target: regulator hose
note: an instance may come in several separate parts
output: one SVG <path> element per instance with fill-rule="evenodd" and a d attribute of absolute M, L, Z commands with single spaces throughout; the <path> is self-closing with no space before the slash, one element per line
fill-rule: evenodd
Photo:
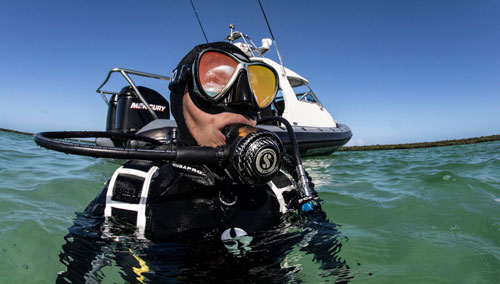
<path fill-rule="evenodd" d="M 308 211 L 312 210 L 316 206 L 314 199 L 317 197 L 314 195 L 315 191 L 309 186 L 308 176 L 303 166 L 299 149 L 295 134 L 291 125 L 287 120 L 281 117 L 275 116 L 264 118 L 258 121 L 259 124 L 270 121 L 278 121 L 284 125 L 287 130 L 290 140 L 294 157 L 295 163 L 295 169 L 297 173 L 298 179 L 298 186 L 302 196 L 301 200 L 298 202 L 303 204 L 303 210 Z M 311 208 L 308 210 L 304 210 L 304 204 L 307 208 Z"/>
<path fill-rule="evenodd" d="M 66 153 L 95 157 L 122 159 L 130 159 L 160 161 L 166 160 L 189 164 L 213 164 L 221 166 L 226 166 L 232 176 L 249 183 L 265 183 L 271 180 L 279 171 L 283 162 L 284 148 L 280 139 L 274 132 L 241 124 L 235 124 L 224 127 L 222 131 L 226 138 L 227 145 L 214 148 L 197 146 L 187 147 L 177 147 L 172 144 L 164 144 L 154 139 L 139 135 L 110 132 L 82 131 L 42 132 L 35 135 L 34 139 L 37 144 L 49 149 Z M 310 187 L 307 173 L 303 166 L 295 134 L 292 127 L 288 121 L 281 117 L 267 117 L 258 122 L 278 121 L 286 127 L 291 143 L 294 157 L 295 171 L 297 175 L 297 183 L 302 197 L 299 201 L 303 206 L 304 211 L 310 211 L 317 205 L 315 191 Z M 102 146 L 98 145 L 59 139 L 76 138 L 94 138 L 92 137 L 142 141 L 151 144 L 151 148 L 127 148 Z"/>
<path fill-rule="evenodd" d="M 270 131 L 241 124 L 226 126 L 222 131 L 226 137 L 227 145 L 221 146 L 215 148 L 195 146 L 189 147 L 177 147 L 172 144 L 163 144 L 155 139 L 138 135 L 109 132 L 68 131 L 58 132 L 42 132 L 35 135 L 34 139 L 37 144 L 45 148 L 69 154 L 106 158 L 147 160 L 156 161 L 168 160 L 188 164 L 214 164 L 220 166 L 228 166 L 229 172 L 233 177 L 249 183 L 265 183 L 269 181 L 278 173 L 281 166 L 281 159 L 284 148 L 278 136 Z M 103 146 L 81 142 L 60 139 L 77 138 L 90 138 L 92 137 L 143 141 L 151 144 L 151 148 L 127 148 Z"/>
<path fill-rule="evenodd" d="M 150 160 L 175 160 L 177 153 L 173 147 L 166 147 L 160 150 L 153 149 L 129 148 L 102 146 L 74 141 L 68 140 L 59 140 L 62 139 L 97 138 L 126 139 L 148 142 L 154 145 L 163 145 L 158 141 L 151 138 L 137 135 L 111 132 L 95 131 L 63 131 L 61 132 L 43 132 L 35 134 L 34 141 L 40 146 L 49 149 L 69 154 L 73 154 L 101 158 L 129 159 Z"/>

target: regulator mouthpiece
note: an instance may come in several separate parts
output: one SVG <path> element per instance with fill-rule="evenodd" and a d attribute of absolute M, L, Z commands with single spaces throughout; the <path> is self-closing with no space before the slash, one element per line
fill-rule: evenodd
<path fill-rule="evenodd" d="M 281 141 L 277 135 L 272 132 L 263 129 L 257 128 L 242 124 L 235 124 L 226 126 L 222 129 L 222 133 L 226 136 L 227 143 L 231 145 L 229 150 L 228 165 L 229 172 L 233 177 L 237 177 L 246 183 L 255 184 L 261 184 L 269 182 L 278 172 L 281 167 L 282 161 L 282 155 L 284 148 Z"/>

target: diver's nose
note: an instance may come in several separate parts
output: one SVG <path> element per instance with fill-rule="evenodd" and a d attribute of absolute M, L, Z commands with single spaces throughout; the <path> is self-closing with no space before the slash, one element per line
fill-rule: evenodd
<path fill-rule="evenodd" d="M 232 92 L 231 98 L 229 104 L 239 107 L 254 107 L 256 106 L 254 97 L 253 96 L 252 91 L 249 84 L 248 76 L 246 72 L 240 73 L 234 86 Z"/>

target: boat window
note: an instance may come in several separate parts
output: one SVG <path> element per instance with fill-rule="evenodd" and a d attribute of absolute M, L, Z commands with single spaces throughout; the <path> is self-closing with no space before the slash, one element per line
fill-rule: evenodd
<path fill-rule="evenodd" d="M 320 104 L 320 103 L 309 86 L 305 84 L 303 84 L 293 88 L 294 92 L 296 96 L 299 101 L 314 103 Z"/>
<path fill-rule="evenodd" d="M 288 76 L 290 77 L 287 77 L 288 80 L 291 86 L 294 87 L 300 86 L 305 84 L 305 82 L 299 78 Z"/>

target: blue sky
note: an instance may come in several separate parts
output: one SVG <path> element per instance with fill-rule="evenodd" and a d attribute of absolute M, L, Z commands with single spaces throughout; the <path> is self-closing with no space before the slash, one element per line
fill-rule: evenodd
<path fill-rule="evenodd" d="M 500 1 L 486 0 L 471 1 L 451 0 L 363 0 L 309 1 L 261 0 L 265 9 L 286 66 L 309 79 L 312 88 L 335 119 L 350 126 L 354 135 L 349 145 L 363 145 L 430 141 L 500 134 Z M 0 12 L 0 93 L 3 107 L 0 113 L 0 127 L 31 132 L 55 130 L 105 130 L 106 105 L 95 91 L 112 67 L 122 67 L 153 73 L 169 75 L 180 59 L 195 45 L 205 41 L 188 0 L 168 1 L 137 1 L 51 0 L 39 1 L 9 0 L 2 2 Z M 221 40 L 229 33 L 228 24 L 234 23 L 237 29 L 250 35 L 255 42 L 270 36 L 257 1 L 193 0 L 210 42 Z M 154 82 L 153 87 L 168 98 L 167 84 Z M 126 84 L 117 76 L 108 87 L 118 89 Z M 276 59 L 274 51 L 269 57 Z"/>

